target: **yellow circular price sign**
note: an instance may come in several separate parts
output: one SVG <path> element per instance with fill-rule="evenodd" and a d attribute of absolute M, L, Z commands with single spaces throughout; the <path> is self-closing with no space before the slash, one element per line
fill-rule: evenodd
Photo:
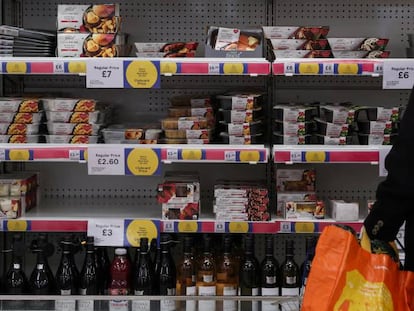
<path fill-rule="evenodd" d="M 178 223 L 178 232 L 180 232 L 193 233 L 198 232 L 198 223 L 195 221 L 183 221 Z"/>
<path fill-rule="evenodd" d="M 319 64 L 317 63 L 300 63 L 298 69 L 300 74 L 319 74 Z"/>
<path fill-rule="evenodd" d="M 310 222 L 299 222 L 295 223 L 295 232 L 300 233 L 311 233 L 315 232 L 315 224 Z"/>
<path fill-rule="evenodd" d="M 338 64 L 338 70 L 337 68 L 338 74 L 351 75 L 357 75 L 359 72 L 359 68 L 358 64 L 352 63 L 342 63 Z"/>
<path fill-rule="evenodd" d="M 232 233 L 247 233 L 249 230 L 249 224 L 246 222 L 230 222 L 229 225 L 229 232 Z"/>
<path fill-rule="evenodd" d="M 10 150 L 9 153 L 9 159 L 12 161 L 26 161 L 30 160 L 30 151 L 25 149 L 16 149 L 14 150 Z"/>
<path fill-rule="evenodd" d="M 202 150 L 192 149 L 183 149 L 181 154 L 183 160 L 202 160 Z"/>
<path fill-rule="evenodd" d="M 149 61 L 133 61 L 128 64 L 125 72 L 125 76 L 126 80 L 130 87 L 135 88 L 151 88 L 155 86 L 159 79 L 159 71 L 157 67 L 153 62 Z"/>
<path fill-rule="evenodd" d="M 256 162 L 260 161 L 260 152 L 258 151 L 240 151 L 239 158 L 241 163 L 242 162 Z"/>
<path fill-rule="evenodd" d="M 326 152 L 322 151 L 309 151 L 305 153 L 305 158 L 306 162 L 324 162 L 327 160 L 327 156 Z"/>
<path fill-rule="evenodd" d="M 130 171 L 132 175 L 143 176 L 150 176 L 154 175 L 157 171 L 160 163 L 158 154 L 154 150 L 150 149 L 141 149 L 137 148 L 131 150 L 127 157 L 127 167 L 129 171 Z"/>
<path fill-rule="evenodd" d="M 10 231 L 27 231 L 28 227 L 28 222 L 23 220 L 11 220 L 7 221 L 7 230 Z"/>
<path fill-rule="evenodd" d="M 149 220 L 134 220 L 129 223 L 126 232 L 126 238 L 129 244 L 134 247 L 140 247 L 140 238 L 144 237 L 148 238 L 149 242 L 158 236 L 158 231 L 157 227 L 153 221 Z"/>
<path fill-rule="evenodd" d="M 178 70 L 177 63 L 173 62 L 166 62 L 162 61 L 160 65 L 160 70 L 161 74 L 176 74 Z"/>
<path fill-rule="evenodd" d="M 27 73 L 28 69 L 28 67 L 26 63 L 24 62 L 8 62 L 6 65 L 6 72 L 9 73 L 21 74 L 22 73 Z"/>
<path fill-rule="evenodd" d="M 82 73 L 86 73 L 86 63 L 82 61 L 69 61 L 68 65 L 68 69 L 69 73 L 78 73 L 76 74 Z"/>
<path fill-rule="evenodd" d="M 243 74 L 244 72 L 244 65 L 241 63 L 225 63 L 223 66 L 223 70 L 224 74 Z"/>

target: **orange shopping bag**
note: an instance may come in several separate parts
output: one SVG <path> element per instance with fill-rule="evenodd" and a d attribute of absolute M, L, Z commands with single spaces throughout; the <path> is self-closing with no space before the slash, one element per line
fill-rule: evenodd
<path fill-rule="evenodd" d="M 388 254 L 373 254 L 362 248 L 354 235 L 350 232 L 336 226 L 328 226 L 323 231 L 318 241 L 314 258 L 308 280 L 301 311 L 414 311 L 414 273 L 400 270 L 399 265 Z"/>

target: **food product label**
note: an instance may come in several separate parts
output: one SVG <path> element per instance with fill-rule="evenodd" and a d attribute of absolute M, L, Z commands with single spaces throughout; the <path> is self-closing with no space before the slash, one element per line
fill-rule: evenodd
<path fill-rule="evenodd" d="M 342 124 L 347 123 L 348 115 L 349 114 L 347 110 L 339 109 L 333 109 L 333 112 L 332 123 Z"/>
<path fill-rule="evenodd" d="M 190 100 L 190 104 L 192 108 L 196 108 L 209 107 L 211 106 L 211 103 L 210 98 L 193 98 Z"/>
<path fill-rule="evenodd" d="M 212 296 L 216 295 L 216 286 L 199 286 L 198 289 L 198 295 L 201 296 Z M 206 282 L 205 280 L 204 282 Z"/>
<path fill-rule="evenodd" d="M 186 138 L 189 139 L 208 139 L 209 137 L 209 131 L 207 130 L 186 130 Z"/>
<path fill-rule="evenodd" d="M 109 301 L 109 311 L 128 311 L 129 307 L 128 309 L 129 304 L 127 300 L 113 300 Z"/>
<path fill-rule="evenodd" d="M 386 135 L 380 134 L 370 134 L 368 138 L 368 145 L 381 145 L 385 142 L 384 141 Z"/>
<path fill-rule="evenodd" d="M 270 39 L 271 43 L 274 50 L 294 50 L 299 49 L 303 46 L 306 41 L 305 39 Z"/>
<path fill-rule="evenodd" d="M 94 300 L 78 300 L 78 310 L 81 311 L 93 311 L 94 309 Z"/>
<path fill-rule="evenodd" d="M 264 288 L 260 289 L 262 290 L 262 296 L 278 296 L 279 294 L 279 288 L 277 287 L 275 288 Z"/>
<path fill-rule="evenodd" d="M 213 111 L 212 107 L 205 107 L 201 108 L 191 108 L 191 116 L 203 117 L 207 117 L 211 116 L 212 118 L 213 114 Z"/>
<path fill-rule="evenodd" d="M 254 98 L 251 96 L 233 96 L 232 99 L 231 109 L 234 110 L 240 110 L 253 109 L 254 103 Z"/>
<path fill-rule="evenodd" d="M 185 303 L 186 308 L 184 309 L 187 311 L 196 311 L 196 305 L 197 305 L 195 300 L 186 300 Z M 187 286 L 186 289 L 186 295 L 189 296 L 193 296 L 197 294 L 196 291 L 196 287 L 194 286 Z M 195 281 L 194 279 L 193 282 Z M 195 280 L 195 277 L 194 278 Z"/>
<path fill-rule="evenodd" d="M 291 37 L 297 29 L 299 27 L 283 26 L 262 26 L 264 34 L 266 39 L 282 38 L 286 39 Z"/>
<path fill-rule="evenodd" d="M 150 301 L 137 301 L 133 300 L 131 305 L 132 307 L 132 311 L 150 311 Z"/>
<path fill-rule="evenodd" d="M 301 122 L 295 123 L 284 122 L 283 125 L 283 131 L 284 135 L 304 135 L 306 130 L 305 127 L 305 123 Z"/>
<path fill-rule="evenodd" d="M 186 289 L 186 294 L 187 296 L 191 296 L 196 295 L 196 286 L 187 286 Z"/>
<path fill-rule="evenodd" d="M 391 130 L 391 121 L 384 122 L 370 121 L 370 134 L 375 134 L 379 135 L 384 134 L 389 134 Z"/>
<path fill-rule="evenodd" d="M 377 107 L 377 121 L 387 121 L 391 120 L 391 116 L 392 116 L 394 111 L 397 111 L 398 113 L 398 108 L 389 108 Z"/>
<path fill-rule="evenodd" d="M 305 109 L 292 107 L 284 107 L 283 110 L 283 121 L 292 122 L 303 122 L 305 117 Z"/>
<path fill-rule="evenodd" d="M 345 136 L 347 136 L 346 135 L 348 131 L 348 125 L 346 124 L 342 125 L 338 124 L 328 123 L 326 125 L 326 136 L 334 137 Z"/>
<path fill-rule="evenodd" d="M 62 300 L 58 299 L 60 300 L 56 300 L 55 305 L 55 310 L 58 311 L 75 311 L 76 307 L 76 300 Z"/>

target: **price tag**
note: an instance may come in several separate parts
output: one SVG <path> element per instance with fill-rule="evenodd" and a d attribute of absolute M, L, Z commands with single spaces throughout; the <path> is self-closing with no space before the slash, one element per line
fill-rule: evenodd
<path fill-rule="evenodd" d="M 9 62 L 7 63 L 6 64 L 6 71 L 7 73 L 18 74 L 23 74 L 28 72 L 28 64 L 24 62 Z"/>
<path fill-rule="evenodd" d="M 284 73 L 290 75 L 296 74 L 295 73 L 295 63 L 285 63 L 284 66 Z"/>
<path fill-rule="evenodd" d="M 220 64 L 218 63 L 209 63 L 208 66 L 208 73 L 211 74 L 220 74 Z"/>
<path fill-rule="evenodd" d="M 65 71 L 64 62 L 62 61 L 54 61 L 53 64 L 53 73 L 56 74 L 61 74 L 65 73 Z"/>
<path fill-rule="evenodd" d="M 215 222 L 214 227 L 215 234 L 216 233 L 225 233 L 225 222 Z"/>
<path fill-rule="evenodd" d="M 6 158 L 6 150 L 2 148 L 0 150 L 0 161 L 4 161 Z"/>
<path fill-rule="evenodd" d="M 133 61 L 125 61 L 124 65 L 125 69 L 125 75 L 124 88 L 160 88 L 160 61 L 135 60 Z"/>
<path fill-rule="evenodd" d="M 310 222 L 298 222 L 296 223 L 295 224 L 295 232 L 300 233 L 313 233 L 316 231 L 316 227 L 314 223 Z"/>
<path fill-rule="evenodd" d="M 109 59 L 105 59 L 105 61 L 92 59 L 87 62 L 86 75 L 86 88 L 123 88 L 124 85 L 123 80 L 124 73 L 122 60 Z"/>
<path fill-rule="evenodd" d="M 4 63 L 0 62 L 0 74 L 4 73 L 3 72 L 3 64 Z"/>
<path fill-rule="evenodd" d="M 395 61 L 386 61 L 383 65 L 383 89 L 412 89 L 414 82 L 414 64 L 408 61 L 403 62 Z"/>
<path fill-rule="evenodd" d="M 323 74 L 326 75 L 330 75 L 334 74 L 334 67 L 332 63 L 327 63 L 323 64 Z"/>
<path fill-rule="evenodd" d="M 299 66 L 299 73 L 302 74 L 310 74 L 314 75 L 319 74 L 319 64 L 317 63 L 309 63 L 305 62 L 307 63 L 300 63 Z"/>
<path fill-rule="evenodd" d="M 383 74 L 383 63 L 382 63 L 376 62 L 378 63 L 374 63 L 374 67 L 373 72 L 376 74 Z"/>
<path fill-rule="evenodd" d="M 244 72 L 244 65 L 241 63 L 225 63 L 223 66 L 223 70 L 224 74 L 243 74 Z"/>
<path fill-rule="evenodd" d="M 125 175 L 125 163 L 124 150 L 119 148 L 107 149 L 109 148 L 89 148 L 88 153 L 88 175 Z"/>
<path fill-rule="evenodd" d="M 234 162 L 236 161 L 236 151 L 225 151 L 224 154 L 224 159 L 225 161 Z"/>
<path fill-rule="evenodd" d="M 178 223 L 178 232 L 193 233 L 198 232 L 198 223 L 195 221 L 183 221 Z"/>
<path fill-rule="evenodd" d="M 298 162 L 302 162 L 302 152 L 300 151 L 291 151 L 290 154 L 290 161 L 295 163 Z"/>
<path fill-rule="evenodd" d="M 93 236 L 95 245 L 100 246 L 124 246 L 124 221 L 122 220 L 109 219 L 99 220 L 92 220 L 94 219 L 88 221 L 88 228 L 87 230 L 88 236 Z"/>
<path fill-rule="evenodd" d="M 178 149 L 167 149 L 167 160 L 178 160 Z"/>
<path fill-rule="evenodd" d="M 328 153 L 323 151 L 309 151 L 305 153 L 305 161 L 308 162 L 324 162 L 328 161 Z"/>
<path fill-rule="evenodd" d="M 285 233 L 291 233 L 291 222 L 281 222 L 280 225 L 280 232 Z"/>
<path fill-rule="evenodd" d="M 160 70 L 161 74 L 176 74 L 178 71 L 178 67 L 176 62 L 164 62 L 164 61 L 160 63 Z"/>
<path fill-rule="evenodd" d="M 69 160 L 74 161 L 80 161 L 80 150 L 69 150 Z"/>
<path fill-rule="evenodd" d="M 174 232 L 174 222 L 172 221 L 163 221 L 163 232 Z"/>
<path fill-rule="evenodd" d="M 386 168 L 385 167 L 385 159 L 388 154 L 390 150 L 391 149 L 382 149 L 382 147 L 379 151 L 379 176 L 384 177 L 388 175 L 388 172 Z"/>
<path fill-rule="evenodd" d="M 250 231 L 250 228 L 249 223 L 245 222 L 230 222 L 229 225 L 229 232 L 232 233 L 246 233 Z"/>

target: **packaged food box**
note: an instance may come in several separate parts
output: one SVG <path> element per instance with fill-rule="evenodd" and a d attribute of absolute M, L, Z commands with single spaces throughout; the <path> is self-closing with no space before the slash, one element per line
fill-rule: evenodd
<path fill-rule="evenodd" d="M 378 135 L 386 134 L 390 134 L 397 131 L 393 127 L 393 122 L 391 121 L 359 121 L 357 122 L 358 128 L 358 132 L 364 134 L 380 134 Z"/>
<path fill-rule="evenodd" d="M 57 33 L 57 57 L 116 57 L 123 56 L 120 52 L 122 46 L 117 39 L 117 34 L 99 34 L 77 33 Z"/>
<path fill-rule="evenodd" d="M 273 50 L 274 55 L 276 59 L 293 58 L 332 58 L 333 56 L 332 51 L 328 50 Z"/>
<path fill-rule="evenodd" d="M 394 141 L 398 134 L 368 134 L 358 133 L 358 140 L 360 145 L 392 145 Z"/>
<path fill-rule="evenodd" d="M 334 58 L 345 58 L 343 59 L 350 58 L 354 59 L 357 58 L 389 58 L 390 56 L 390 51 L 382 51 L 378 50 L 372 51 L 344 51 L 341 50 L 337 51 L 332 51 L 332 54 Z"/>
<path fill-rule="evenodd" d="M 0 135 L 0 143 L 39 143 L 44 142 L 43 139 L 43 135 Z"/>
<path fill-rule="evenodd" d="M 24 195 L 32 191 L 37 189 L 38 185 L 38 174 L 31 172 L 20 172 L 18 173 L 2 174 L 0 177 L 0 196 L 19 196 Z"/>
<path fill-rule="evenodd" d="M 19 197 L 1 197 L 0 200 L 0 218 L 6 218 L 11 219 L 18 218 L 20 217 L 22 213 L 21 200 Z"/>
<path fill-rule="evenodd" d="M 329 45 L 328 40 L 324 39 L 314 40 L 292 39 L 270 39 L 270 41 L 272 45 L 273 50 L 326 50 L 330 50 L 330 46 Z M 300 45 L 298 44 L 301 43 Z"/>
<path fill-rule="evenodd" d="M 316 177 L 316 173 L 315 169 L 276 169 L 276 191 L 288 191 L 303 192 L 316 191 L 315 186 Z"/>
<path fill-rule="evenodd" d="M 329 38 L 327 39 L 332 50 L 337 50 L 352 51 L 359 50 L 368 51 L 381 50 L 385 50 L 390 39 L 380 38 Z"/>
<path fill-rule="evenodd" d="M 248 205 L 249 199 L 246 197 L 236 197 L 230 196 L 232 197 L 226 197 L 220 196 L 215 198 L 215 205 L 218 206 L 224 206 L 221 208 L 226 209 L 227 207 L 225 206 L 236 206 L 240 207 L 243 206 L 245 207 L 247 203 Z"/>
<path fill-rule="evenodd" d="M 36 113 L 24 112 L 10 113 L 6 112 L 2 112 L 1 114 L 0 112 L 0 123 L 11 123 L 32 124 L 36 124 L 41 122 L 43 117 L 43 113 L 40 112 Z"/>
<path fill-rule="evenodd" d="M 58 4 L 57 13 L 57 30 L 67 32 L 79 31 L 79 32 L 102 33 L 115 33 L 120 29 L 119 4 L 102 4 L 84 5 L 68 4 L 70 5 L 62 4 Z"/>
<path fill-rule="evenodd" d="M 15 123 L 10 123 L 12 124 L 6 123 L 0 123 L 0 135 L 31 135 L 38 134 L 40 125 L 37 123 L 33 124 Z"/>
<path fill-rule="evenodd" d="M 102 126 L 101 124 L 85 123 L 61 123 L 47 122 L 47 130 L 49 134 L 54 135 L 87 135 L 89 136 L 94 135 L 98 135 L 99 131 Z"/>
<path fill-rule="evenodd" d="M 284 104 L 279 104 L 273 107 L 273 113 L 274 119 L 279 121 L 296 122 L 303 122 L 310 121 L 318 115 L 318 109 L 317 107 L 297 105 L 293 104 L 288 105 Z"/>
<path fill-rule="evenodd" d="M 219 134 L 221 138 L 223 143 L 231 145 L 245 145 L 258 144 L 263 143 L 264 137 L 265 136 L 261 133 L 253 135 L 229 135 L 228 133 L 222 132 Z"/>
<path fill-rule="evenodd" d="M 295 122 L 277 121 L 277 119 L 274 123 L 274 128 L 275 132 L 285 135 L 297 136 L 301 136 L 309 134 L 312 134 L 314 130 L 314 122 L 310 121 L 311 122 Z"/>
<path fill-rule="evenodd" d="M 159 184 L 157 188 L 157 201 L 160 203 L 176 204 L 191 203 L 198 202 L 200 199 L 200 186 L 199 182 L 195 181 L 191 182 L 180 182 L 166 181 L 166 182 Z"/>
<path fill-rule="evenodd" d="M 327 122 L 318 118 L 315 118 L 316 128 L 317 133 L 323 136 L 338 137 L 344 137 L 349 136 L 351 132 L 351 128 L 349 124 L 345 123 L 346 124 L 339 124 L 335 123 Z"/>
<path fill-rule="evenodd" d="M 282 217 L 283 217 L 284 209 L 286 202 L 293 201 L 311 201 L 315 202 L 317 199 L 316 193 L 314 192 L 277 192 L 277 216 Z"/>
<path fill-rule="evenodd" d="M 334 137 L 317 134 L 316 134 L 312 136 L 314 137 L 313 142 L 314 144 L 331 145 L 349 145 L 354 144 L 354 136 L 344 136 Z"/>
<path fill-rule="evenodd" d="M 163 138 L 158 140 L 158 142 L 161 144 L 183 144 L 200 145 L 209 144 L 211 140 L 207 139 L 193 139 L 175 138 Z"/>
<path fill-rule="evenodd" d="M 338 221 L 358 221 L 359 217 L 359 203 L 357 202 L 347 202 L 343 200 L 329 200 L 329 207 L 327 213 L 333 220 Z"/>
<path fill-rule="evenodd" d="M 187 107 L 196 108 L 210 107 L 212 106 L 211 99 L 209 96 L 195 95 L 194 96 L 190 95 L 178 95 L 180 96 L 175 96 L 170 98 L 170 102 L 172 107 L 179 107 L 183 106 Z"/>
<path fill-rule="evenodd" d="M 98 136 L 80 135 L 45 135 L 46 141 L 46 143 L 59 144 L 94 144 L 98 143 Z"/>
<path fill-rule="evenodd" d="M 399 107 L 386 108 L 384 107 L 361 107 L 358 111 L 357 115 L 356 116 L 357 121 L 390 121 L 397 122 L 400 118 L 400 112 L 401 108 Z"/>
<path fill-rule="evenodd" d="M 224 110 L 253 110 L 262 107 L 264 99 L 263 100 L 263 95 L 259 94 L 231 94 L 227 95 L 217 95 L 216 98 L 218 102 L 219 107 Z"/>
<path fill-rule="evenodd" d="M 161 121 L 162 127 L 162 129 L 166 130 L 173 129 L 185 130 L 190 129 L 194 130 L 199 129 L 204 129 L 208 128 L 208 121 L 206 118 L 202 117 L 180 117 L 176 118 L 171 117 L 167 118 L 166 118 Z"/>
<path fill-rule="evenodd" d="M 298 39 L 315 40 L 322 39 L 326 38 L 329 32 L 329 26 L 262 26 L 265 38 L 270 39 L 275 39 L 279 38 L 284 39 Z"/>
<path fill-rule="evenodd" d="M 162 131 L 160 128 L 157 128 L 157 125 L 151 123 L 145 124 L 146 123 L 138 124 L 113 124 L 105 128 L 101 131 L 103 135 L 105 143 L 119 143 L 122 141 L 133 141 L 145 139 L 150 140 L 158 140 Z"/>
<path fill-rule="evenodd" d="M 13 98 L 6 97 L 2 97 L 1 99 L 0 97 L 0 113 L 6 113 L 4 112 L 11 113 L 21 112 L 28 113 L 37 113 L 41 111 L 42 109 L 42 104 L 41 100 L 37 99 Z"/>
<path fill-rule="evenodd" d="M 181 107 L 172 107 L 168 108 L 168 115 L 171 117 L 189 117 L 193 116 L 196 117 L 204 117 L 208 119 L 214 118 L 214 111 L 212 107 L 207 107 L 193 108 L 189 106 L 187 107 L 183 106 Z"/>
<path fill-rule="evenodd" d="M 52 111 L 64 111 L 87 112 L 92 112 L 96 110 L 97 106 L 97 101 L 93 99 L 87 99 L 65 98 L 42 98 L 43 105 L 45 110 Z"/>
<path fill-rule="evenodd" d="M 105 117 L 103 113 L 99 111 L 89 112 L 74 112 L 54 111 L 46 111 L 46 118 L 48 122 L 67 123 L 103 123 Z"/>
<path fill-rule="evenodd" d="M 205 48 L 205 57 L 221 57 L 244 58 L 262 58 L 264 54 L 263 33 L 261 29 L 241 29 L 221 27 L 211 26 L 208 30 Z"/>
<path fill-rule="evenodd" d="M 245 136 L 262 134 L 264 129 L 264 127 L 263 123 L 260 119 L 259 121 L 255 121 L 248 123 L 249 122 L 241 123 L 228 123 L 224 121 L 219 121 L 219 126 L 221 130 L 229 135 L 240 136 Z"/>
<path fill-rule="evenodd" d="M 200 213 L 200 202 L 190 202 L 192 203 L 172 204 L 170 203 L 166 204 L 162 204 L 162 220 L 171 220 L 175 219 L 182 220 L 195 220 L 199 219 Z"/>
<path fill-rule="evenodd" d="M 198 46 L 198 42 L 170 42 L 166 43 L 150 42 L 135 42 L 135 46 L 137 51 L 136 56 L 139 57 L 195 57 L 196 51 Z"/>
<path fill-rule="evenodd" d="M 222 120 L 223 120 L 228 123 L 249 123 L 260 120 L 264 113 L 262 107 L 261 107 L 250 110 L 229 110 L 219 109 L 219 114 Z"/>
<path fill-rule="evenodd" d="M 277 132 L 273 132 L 273 143 L 276 144 L 295 145 L 299 145 L 310 144 L 311 142 L 311 135 L 285 135 Z"/>
<path fill-rule="evenodd" d="M 198 130 L 164 130 L 164 134 L 166 138 L 171 139 L 205 139 L 210 140 L 212 137 L 212 131 L 209 129 L 202 129 Z"/>
<path fill-rule="evenodd" d="M 320 107 L 321 115 L 321 119 L 328 122 L 332 123 L 341 124 L 352 124 L 355 120 L 355 113 L 356 109 L 353 107 L 349 107 L 341 105 L 326 105 Z"/>
<path fill-rule="evenodd" d="M 323 201 L 289 201 L 285 203 L 285 219 L 323 219 L 325 216 L 325 206 Z"/>

